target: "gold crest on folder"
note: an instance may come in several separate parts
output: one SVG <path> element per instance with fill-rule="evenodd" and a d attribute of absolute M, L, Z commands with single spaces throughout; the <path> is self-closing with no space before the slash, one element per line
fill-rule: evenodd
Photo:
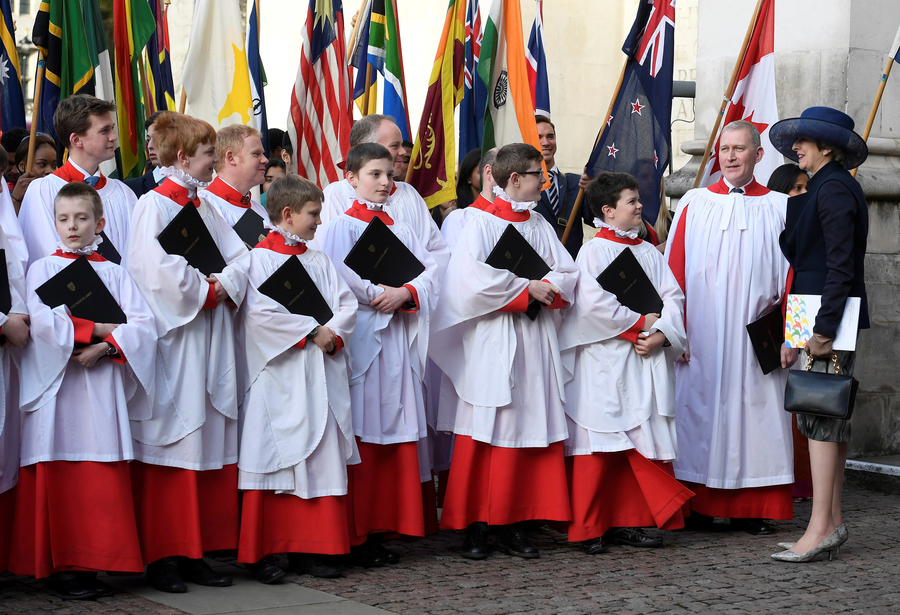
<path fill-rule="evenodd" d="M 188 232 L 186 228 L 184 228 L 181 230 L 181 234 L 186 238 L 188 237 Z"/>
<path fill-rule="evenodd" d="M 291 288 L 291 286 L 290 281 L 285 281 L 284 285 L 289 291 Z"/>
<path fill-rule="evenodd" d="M 374 253 L 376 250 L 375 246 L 371 244 L 370 243 L 368 250 L 372 253 Z"/>
<path fill-rule="evenodd" d="M 511 259 L 512 258 L 512 254 L 508 251 L 506 253 L 505 251 L 505 256 L 507 259 Z"/>
<path fill-rule="evenodd" d="M 619 274 L 622 279 L 625 279 L 626 277 L 626 275 L 624 271 L 620 271 L 620 273 Z"/>
<path fill-rule="evenodd" d="M 75 284 L 73 282 L 69 282 L 67 285 L 67 287 L 70 291 L 75 292 L 76 288 Z"/>

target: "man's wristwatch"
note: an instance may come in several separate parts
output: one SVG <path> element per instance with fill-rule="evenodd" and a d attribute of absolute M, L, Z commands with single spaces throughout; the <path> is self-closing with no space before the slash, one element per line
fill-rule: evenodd
<path fill-rule="evenodd" d="M 314 327 L 312 331 L 306 336 L 310 341 L 314 340 L 318 332 L 318 326 Z"/>
<path fill-rule="evenodd" d="M 119 353 L 115 346 L 111 342 L 105 341 L 103 342 L 107 344 L 108 348 L 105 356 L 115 356 Z"/>

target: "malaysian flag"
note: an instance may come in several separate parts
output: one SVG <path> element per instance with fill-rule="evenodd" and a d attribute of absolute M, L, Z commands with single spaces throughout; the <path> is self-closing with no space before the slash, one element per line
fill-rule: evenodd
<path fill-rule="evenodd" d="M 534 104 L 535 114 L 550 118 L 550 107 L 549 84 L 547 73 L 547 63 L 544 48 L 544 34 L 542 8 L 542 0 L 537 0 L 537 11 L 530 35 L 529 41 L 525 51 L 528 64 L 527 69 L 532 98 Z"/>
<path fill-rule="evenodd" d="M 340 180 L 343 174 L 338 165 L 342 163 L 349 148 L 349 136 L 352 122 L 349 66 L 345 58 L 344 26 L 341 0 L 310 0 L 303 40 L 302 54 L 294 88 L 291 95 L 290 113 L 287 126 L 295 154 L 292 163 L 292 169 L 321 187 Z"/>
<path fill-rule="evenodd" d="M 655 223 L 660 209 L 660 187 L 662 175 L 669 161 L 671 137 L 670 119 L 671 115 L 673 73 L 675 0 L 640 0 L 636 19 L 622 49 L 628 58 L 621 88 L 586 167 L 587 174 L 592 178 L 602 171 L 628 172 L 638 180 L 640 198 L 643 205 L 642 215 L 651 225 Z"/>
<path fill-rule="evenodd" d="M 465 47 L 464 92 L 463 100 L 460 106 L 460 135 L 459 158 L 460 164 L 467 153 L 474 149 L 481 149 L 482 143 L 484 116 L 487 94 L 485 82 L 478 75 L 478 66 L 483 36 L 480 8 L 478 0 L 469 0 L 465 26 Z"/>

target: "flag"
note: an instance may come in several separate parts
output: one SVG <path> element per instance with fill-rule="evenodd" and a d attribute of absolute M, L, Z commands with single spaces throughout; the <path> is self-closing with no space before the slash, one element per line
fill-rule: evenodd
<path fill-rule="evenodd" d="M 481 14 L 478 0 L 469 0 L 465 28 L 465 52 L 464 93 L 459 112 L 460 118 L 460 137 L 459 158 L 460 164 L 467 153 L 474 149 L 481 149 L 486 98 L 486 84 L 478 77 L 478 66 L 483 34 L 481 23 Z"/>
<path fill-rule="evenodd" d="M 370 65 L 368 52 L 373 0 L 367 0 L 357 17 L 358 24 L 350 53 L 350 65 L 357 69 L 352 98 L 363 116 L 377 113 L 377 71 Z"/>
<path fill-rule="evenodd" d="M 148 87 L 152 101 L 148 101 L 148 106 L 152 112 L 164 110 L 177 110 L 174 91 L 174 83 L 171 66 L 169 37 L 167 19 L 167 12 L 163 0 L 148 0 L 150 9 L 154 17 L 155 29 L 151 36 L 147 46 L 148 78 Z"/>
<path fill-rule="evenodd" d="M 544 49 L 544 34 L 542 8 L 542 0 L 537 0 L 537 11 L 526 50 L 527 66 L 529 82 L 535 114 L 550 118 L 550 108 L 549 85 L 547 73 L 547 64 Z"/>
<path fill-rule="evenodd" d="M 94 69 L 94 94 L 97 98 L 116 103 L 116 88 L 102 15 L 98 0 L 82 0 L 82 13 L 88 52 L 88 59 Z M 104 175 L 115 178 L 121 178 L 121 140 L 116 144 L 115 159 L 105 161 L 100 164 L 100 170 Z M 113 120 L 117 136 L 118 135 L 117 118 L 114 113 Z"/>
<path fill-rule="evenodd" d="M 57 138 L 53 125 L 53 116 L 60 100 L 77 93 L 95 94 L 94 67 L 90 59 L 82 8 L 80 0 L 56 0 L 52 3 L 42 2 L 36 16 L 32 32 L 32 40 L 41 52 L 45 68 L 41 94 L 39 118 L 39 129 Z"/>
<path fill-rule="evenodd" d="M 540 141 L 538 136 L 527 71 L 519 0 L 494 0 L 485 28 L 478 70 L 480 78 L 485 82 L 488 95 L 485 112 L 482 151 L 512 143 L 528 143 L 540 151 Z"/>
<path fill-rule="evenodd" d="M 405 140 L 409 140 L 411 132 L 406 104 L 405 86 L 397 11 L 395 0 L 373 0 L 369 22 L 368 47 L 368 63 L 383 76 L 384 82 L 383 103 L 382 108 L 384 114 L 393 117 Z"/>
<path fill-rule="evenodd" d="M 249 70 L 251 95 L 253 104 L 254 118 L 254 126 L 259 130 L 264 150 L 270 152 L 268 140 L 268 128 L 264 90 L 266 83 L 265 71 L 261 59 L 259 49 L 259 23 L 255 1 L 251 6 L 251 10 L 245 46 L 246 50 Z"/>
<path fill-rule="evenodd" d="M 775 82 L 774 57 L 775 0 L 763 0 L 753 30 L 746 52 L 742 60 L 733 93 L 725 116 L 722 123 L 723 127 L 736 120 L 746 120 L 753 124 L 760 133 L 764 156 L 756 166 L 754 174 L 757 181 L 765 185 L 773 171 L 783 163 L 783 157 L 774 148 L 769 139 L 769 127 L 778 121 Z M 711 154 L 700 186 L 707 186 L 717 182 L 721 175 L 718 153 L 720 136 Z"/>
<path fill-rule="evenodd" d="M 182 83 L 187 96 L 186 113 L 206 121 L 216 128 L 234 124 L 250 125 L 253 117 L 253 99 L 251 94 L 249 70 L 243 34 L 243 25 L 239 2 L 220 0 L 196 0 L 189 46 L 182 74 Z"/>
<path fill-rule="evenodd" d="M 0 37 L 2 41 L 0 48 L 0 132 L 5 132 L 14 127 L 26 127 L 24 99 L 21 81 L 21 73 L 15 39 L 10 0 L 0 0 Z"/>
<path fill-rule="evenodd" d="M 642 215 L 651 225 L 655 223 L 660 209 L 660 187 L 662 175 L 669 161 L 671 137 L 670 121 L 671 113 L 674 47 L 674 0 L 640 0 L 635 21 L 622 49 L 627 59 L 622 85 L 611 112 L 600 132 L 597 143 L 586 166 L 586 173 L 592 178 L 602 171 L 629 172 L 638 180 L 640 198 L 643 205 Z"/>
<path fill-rule="evenodd" d="M 142 94 L 138 64 L 141 59 L 141 54 L 154 31 L 156 26 L 149 4 L 144 0 L 114 0 L 114 33 L 116 76 L 117 122 L 122 165 L 120 179 L 128 179 L 140 176 L 144 170 L 145 157 L 144 148 L 144 110 L 141 100 Z"/>
<path fill-rule="evenodd" d="M 352 123 L 349 66 L 345 58 L 344 25 L 341 0 L 309 0 L 300 64 L 292 93 L 287 127 L 295 153 L 293 165 L 300 175 L 315 182 L 322 188 L 341 179 L 343 174 L 338 165 L 343 162 L 349 147 L 349 135 Z"/>
<path fill-rule="evenodd" d="M 424 107 L 411 156 L 409 182 L 419 193 L 430 208 L 456 198 L 455 176 L 456 152 L 454 117 L 455 107 L 461 102 L 463 95 L 465 51 L 465 0 L 450 0 L 430 79 Z"/>
<path fill-rule="evenodd" d="M 900 44 L 900 27 L 896 34 L 890 50 L 889 55 L 896 62 L 900 62 Z"/>

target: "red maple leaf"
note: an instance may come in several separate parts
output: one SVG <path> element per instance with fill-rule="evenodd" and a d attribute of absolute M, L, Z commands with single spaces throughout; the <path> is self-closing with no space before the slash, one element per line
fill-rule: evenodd
<path fill-rule="evenodd" d="M 752 121 L 755 110 L 747 116 L 742 94 L 741 98 L 730 106 L 727 112 L 724 124 L 725 126 L 732 122 L 741 119 L 749 122 L 755 126 L 761 135 L 767 129 L 769 125 L 765 123 Z M 720 140 L 721 136 L 717 140 L 713 156 L 715 156 L 711 170 L 709 175 L 721 171 L 718 155 Z"/>

